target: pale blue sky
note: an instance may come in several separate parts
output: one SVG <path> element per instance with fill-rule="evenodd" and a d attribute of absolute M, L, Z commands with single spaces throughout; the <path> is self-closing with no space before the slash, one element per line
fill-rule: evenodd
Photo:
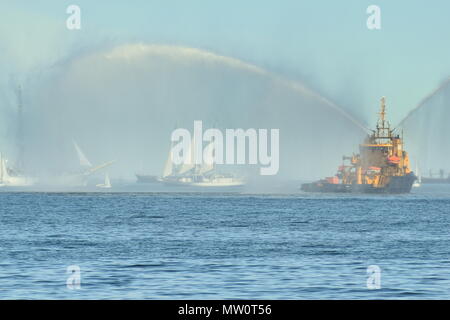
<path fill-rule="evenodd" d="M 398 121 L 424 96 L 450 75 L 450 2 L 443 0 L 426 1 L 358 0 L 335 1 L 331 0 L 237 1 L 186 0 L 158 1 L 139 0 L 127 1 L 102 0 L 90 1 L 84 0 L 62 1 L 40 0 L 31 1 L 17 0 L 0 0 L 0 68 L 9 73 L 19 70 L 24 73 L 49 65 L 78 51 L 112 43 L 139 42 L 174 44 L 204 49 L 250 62 L 290 78 L 301 81 L 347 108 L 351 108 L 356 115 L 369 122 L 373 121 L 380 96 L 386 95 L 394 122 Z M 65 29 L 66 9 L 69 4 L 78 4 L 82 11 L 82 31 L 69 31 Z M 366 29 L 366 9 L 371 3 L 381 7 L 382 29 L 377 32 Z"/>

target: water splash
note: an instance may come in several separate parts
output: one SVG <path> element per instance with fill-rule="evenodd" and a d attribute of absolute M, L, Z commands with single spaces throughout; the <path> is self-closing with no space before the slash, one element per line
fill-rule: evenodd
<path fill-rule="evenodd" d="M 353 117 L 333 103 L 300 83 L 283 78 L 257 66 L 232 58 L 193 48 L 157 45 L 131 44 L 108 50 L 86 53 L 59 64 L 26 86 L 30 89 L 26 128 L 28 160 L 40 170 L 63 171 L 77 158 L 70 142 L 75 138 L 91 161 L 100 163 L 112 159 L 118 160 L 111 169 L 111 177 L 133 177 L 134 173 L 143 169 L 150 173 L 159 174 L 167 155 L 169 136 L 175 125 L 191 129 L 194 120 L 202 120 L 207 127 L 232 128 L 280 128 L 280 175 L 291 177 L 317 178 L 334 173 L 343 153 L 353 152 L 366 132 L 365 127 Z"/>
<path fill-rule="evenodd" d="M 437 95 L 443 90 L 449 86 L 450 82 L 450 78 L 449 78 L 444 81 L 433 91 L 422 99 L 417 106 L 410 111 L 408 113 L 405 118 L 404 118 L 400 121 L 398 126 L 402 127 L 408 119 L 412 117 L 416 112 L 420 110 L 427 105 L 427 103 Z"/>
<path fill-rule="evenodd" d="M 441 168 L 448 172 L 450 168 L 448 161 L 450 154 L 450 150 L 447 143 L 450 139 L 450 132 L 448 124 L 448 120 L 450 117 L 450 77 L 433 91 L 421 100 L 419 104 L 400 122 L 400 126 L 404 129 L 405 135 L 414 164 L 413 168 L 417 164 L 421 172 L 427 176 L 431 170 L 435 175 Z"/>
<path fill-rule="evenodd" d="M 258 66 L 250 64 L 235 58 L 220 55 L 207 51 L 189 47 L 149 44 L 136 44 L 120 46 L 105 54 L 106 59 L 123 59 L 129 61 L 149 54 L 154 55 L 159 55 L 180 61 L 187 58 L 192 59 L 198 62 L 203 61 L 210 63 L 220 63 L 230 67 L 239 69 L 265 76 L 282 85 L 287 87 L 296 92 L 316 98 L 348 119 L 366 133 L 371 131 L 362 123 L 333 102 L 308 88 L 303 84 L 290 80 L 281 77 Z"/>

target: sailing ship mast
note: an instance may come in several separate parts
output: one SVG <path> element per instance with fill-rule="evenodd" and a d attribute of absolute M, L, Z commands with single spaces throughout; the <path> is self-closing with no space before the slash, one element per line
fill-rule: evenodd
<path fill-rule="evenodd" d="M 169 154 L 164 167 L 163 174 L 163 178 L 170 176 L 173 174 L 173 155 L 172 148 L 170 148 Z"/>

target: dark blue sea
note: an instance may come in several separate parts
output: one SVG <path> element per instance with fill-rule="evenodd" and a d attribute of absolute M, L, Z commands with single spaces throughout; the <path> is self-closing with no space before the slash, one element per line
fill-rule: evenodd
<path fill-rule="evenodd" d="M 7 299 L 450 299 L 450 185 L 417 187 L 408 195 L 357 195 L 307 194 L 300 192 L 268 194 L 230 193 L 113 192 L 108 193 L 7 192 L 0 193 L 0 299 Z M 368 269 L 371 264 L 381 269 L 379 289 L 367 289 Z M 68 266 L 79 266 L 79 287 L 67 287 Z"/>

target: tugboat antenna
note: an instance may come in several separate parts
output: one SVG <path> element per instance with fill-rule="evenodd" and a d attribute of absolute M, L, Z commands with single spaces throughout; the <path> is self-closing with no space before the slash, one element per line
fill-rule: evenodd
<path fill-rule="evenodd" d="M 384 95 L 381 99 L 381 104 L 380 119 L 383 123 L 384 125 L 385 117 L 385 99 Z"/>
<path fill-rule="evenodd" d="M 384 96 L 381 99 L 380 107 L 379 118 L 377 125 L 377 127 L 376 138 L 381 139 L 390 139 L 392 134 L 392 132 L 390 128 L 390 124 L 386 119 L 386 100 Z"/>

